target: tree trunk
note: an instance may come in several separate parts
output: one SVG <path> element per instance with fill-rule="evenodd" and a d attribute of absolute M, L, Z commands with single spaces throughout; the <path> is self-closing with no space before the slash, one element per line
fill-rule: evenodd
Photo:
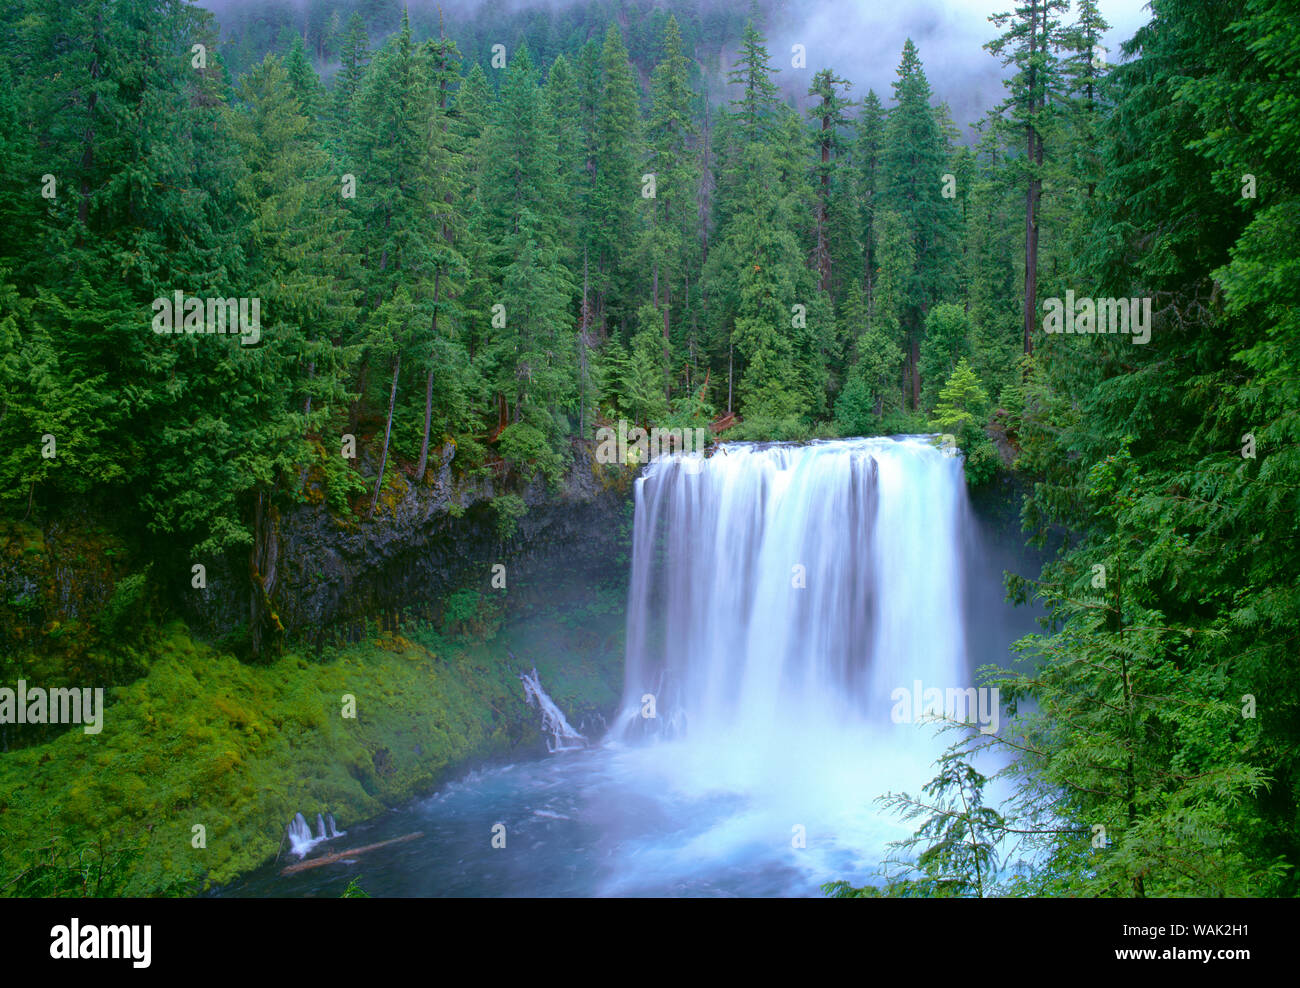
<path fill-rule="evenodd" d="M 1039 102 L 1037 94 L 1037 72 L 1034 66 L 1034 57 L 1037 51 L 1038 7 L 1036 2 L 1030 4 L 1030 67 L 1028 77 L 1029 114 L 1027 124 L 1027 160 L 1031 171 L 1026 198 L 1026 218 L 1024 328 L 1023 351 L 1031 355 L 1033 347 L 1032 333 L 1036 314 L 1036 300 L 1038 233 L 1037 214 L 1038 200 L 1041 190 L 1040 168 L 1042 161 L 1041 141 L 1036 131 Z"/>
<path fill-rule="evenodd" d="M 1026 238 L 1024 300 L 1024 332 L 1023 349 L 1025 354 L 1031 354 L 1033 349 L 1033 331 L 1037 309 L 1036 303 L 1038 247 L 1038 232 L 1037 211 L 1042 182 L 1034 175 L 1030 179 L 1026 200 Z M 1041 148 L 1035 149 L 1037 142 L 1031 129 L 1029 140 L 1031 166 L 1037 165 L 1041 155 Z"/>
<path fill-rule="evenodd" d="M 422 483 L 426 469 L 430 437 L 434 371 L 432 361 L 426 377 L 426 393 L 423 434 L 421 449 L 416 472 L 417 483 Z M 435 272 L 434 289 L 434 307 L 431 329 L 435 342 L 438 330 L 437 321 L 437 305 L 439 297 L 439 287 L 441 270 Z"/>
<path fill-rule="evenodd" d="M 283 628 L 272 604 L 271 597 L 275 588 L 277 572 L 278 546 L 274 509 L 268 505 L 269 495 L 265 488 L 258 488 L 254 512 L 254 540 L 249 559 L 251 591 L 250 604 L 250 646 L 253 657 L 258 659 L 278 654 L 283 636 Z"/>
<path fill-rule="evenodd" d="M 395 358 L 386 428 L 381 458 L 381 462 L 371 506 L 370 513 L 373 516 L 377 503 L 386 466 L 397 387 L 400 368 L 400 353 Z"/>
<path fill-rule="evenodd" d="M 588 247 L 584 242 L 584 260 L 583 283 L 579 339 L 579 382 L 580 410 L 579 437 L 586 437 L 585 412 L 585 404 L 588 367 L 588 353 L 590 312 L 589 291 L 589 266 Z"/>
<path fill-rule="evenodd" d="M 431 424 L 431 409 L 433 389 L 433 371 L 432 367 L 427 371 L 426 382 L 426 400 L 423 435 L 421 449 L 416 472 L 417 483 L 422 483 L 426 472 Z"/>
<path fill-rule="evenodd" d="M 403 836 L 360 847 L 348 849 L 286 866 L 280 873 L 283 876 L 295 874 L 299 872 L 342 861 L 379 848 L 416 839 L 423 837 L 423 832 L 414 832 Z"/>

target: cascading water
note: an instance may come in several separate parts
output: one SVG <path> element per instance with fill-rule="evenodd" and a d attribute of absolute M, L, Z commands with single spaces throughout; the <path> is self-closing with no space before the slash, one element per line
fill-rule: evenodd
<path fill-rule="evenodd" d="M 893 841 L 909 836 L 917 826 L 874 803 L 889 792 L 920 793 L 947 741 L 922 719 L 919 690 L 953 694 L 968 688 L 962 565 L 968 518 L 961 459 L 924 436 L 781 445 L 728 444 L 710 457 L 655 459 L 637 482 L 622 713 L 594 745 L 573 728 L 543 688 L 535 670 L 521 675 L 527 699 L 538 707 L 553 756 L 473 773 L 408 811 L 386 816 L 366 830 L 365 843 L 420 831 L 425 837 L 366 857 L 367 891 L 395 895 L 819 895 L 821 883 L 838 878 L 859 885 L 875 879 Z M 277 881 L 272 892 L 337 893 L 328 867 Z M 296 849 L 312 838 L 300 816 L 291 835 Z M 983 581 L 998 574 L 974 557 Z M 500 824 L 504 847 L 487 840 Z"/>
<path fill-rule="evenodd" d="M 578 750 L 585 746 L 586 738 L 571 726 L 564 714 L 542 687 L 536 668 L 527 673 L 522 673 L 518 676 L 524 685 L 526 702 L 531 706 L 535 705 L 541 710 L 543 718 L 542 731 L 548 735 L 547 741 L 548 749 L 551 753 Z"/>
<path fill-rule="evenodd" d="M 967 506 L 961 459 L 924 436 L 784 445 L 730 445 L 704 461 L 684 464 L 681 456 L 652 462 L 637 483 L 627 634 L 627 667 L 622 712 L 611 733 L 647 782 L 686 802 L 723 800 L 731 807 L 725 816 L 659 861 L 663 869 L 690 867 L 702 856 L 721 863 L 759 856 L 772 868 L 800 872 L 782 891 L 875 868 L 886 855 L 886 844 L 911 832 L 906 824 L 872 804 L 875 797 L 891 791 L 919 792 L 943 746 L 932 723 L 919 722 L 897 691 L 963 689 L 969 682 L 964 646 L 960 534 Z"/>
<path fill-rule="evenodd" d="M 618 735 L 627 739 L 648 731 L 740 746 L 752 752 L 836 728 L 891 727 L 892 691 L 921 682 L 941 689 L 956 687 L 967 678 L 963 641 L 959 526 L 966 506 L 961 460 L 922 438 L 843 440 L 802 446 L 732 446 L 685 468 L 682 456 L 652 462 L 637 483 L 632 579 L 629 593 L 626 684 Z"/>
<path fill-rule="evenodd" d="M 338 831 L 333 814 L 317 814 L 317 834 L 313 836 L 306 820 L 302 813 L 297 813 L 288 826 L 287 832 L 291 853 L 300 858 L 304 857 L 317 845 L 346 835 L 346 831 Z"/>

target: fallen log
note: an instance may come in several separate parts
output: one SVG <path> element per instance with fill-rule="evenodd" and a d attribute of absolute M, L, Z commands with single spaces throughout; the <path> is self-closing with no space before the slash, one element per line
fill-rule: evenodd
<path fill-rule="evenodd" d="M 386 846 L 409 841 L 423 836 L 423 832 L 414 832 L 406 835 L 353 849 L 342 851 L 303 861 L 286 867 L 280 873 L 282 877 L 306 870 L 333 863 L 352 857 Z"/>
<path fill-rule="evenodd" d="M 733 412 L 729 412 L 710 423 L 709 429 L 716 435 L 736 425 L 740 420 L 738 416 Z"/>

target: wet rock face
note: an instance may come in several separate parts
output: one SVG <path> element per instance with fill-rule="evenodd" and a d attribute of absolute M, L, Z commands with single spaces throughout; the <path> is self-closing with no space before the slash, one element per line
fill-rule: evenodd
<path fill-rule="evenodd" d="M 625 582 L 630 548 L 631 496 L 629 471 L 613 483 L 592 463 L 590 447 L 574 446 L 574 462 L 558 488 L 550 489 L 540 477 L 523 487 L 512 479 L 460 478 L 451 470 L 455 448 L 449 443 L 432 457 L 425 485 L 416 486 L 398 472 L 396 484 L 386 485 L 373 517 L 365 517 L 369 496 L 360 512 L 341 516 L 328 508 L 318 484 L 308 501 L 273 514 L 274 568 L 266 582 L 271 607 L 289 641 L 357 638 L 366 620 L 380 620 L 399 611 L 436 618 L 447 594 L 463 588 L 493 589 L 493 565 L 504 565 L 507 609 L 546 599 L 554 584 Z M 206 587 L 192 586 L 191 559 L 170 553 L 166 544 L 140 544 L 131 532 L 112 533 L 114 512 L 105 506 L 86 507 L 39 524 L 11 525 L 0 534 L 0 643 L 13 647 L 40 640 L 55 622 L 96 618 L 123 577 L 153 563 L 150 580 L 162 601 L 204 638 L 238 637 L 253 613 L 248 549 L 203 559 Z M 511 491 L 527 511 L 506 525 L 498 495 Z"/>
<path fill-rule="evenodd" d="M 0 521 L 0 656 L 34 642 L 44 634 L 72 622 L 93 619 L 107 606 L 119 581 L 132 571 L 131 548 L 102 524 L 98 513 L 80 504 L 63 515 L 42 525 L 27 521 Z"/>
<path fill-rule="evenodd" d="M 576 447 L 573 465 L 557 490 L 537 478 L 517 495 L 528 509 L 511 527 L 502 524 L 502 510 L 492 498 L 503 492 L 489 479 L 454 480 L 450 467 L 451 451 L 443 449 L 441 463 L 431 468 L 432 483 L 421 487 L 399 482 L 400 496 L 386 488 L 373 517 L 340 517 L 321 503 L 302 504 L 277 519 L 278 559 L 270 599 L 287 636 L 311 641 L 359 635 L 363 621 L 400 611 L 436 618 L 439 603 L 451 592 L 465 587 L 492 588 L 495 564 L 503 565 L 508 608 L 545 595 L 547 587 L 556 582 L 625 580 L 630 537 L 631 491 L 602 484 L 593 470 L 589 450 Z M 192 627 L 207 635 L 224 635 L 248 618 L 250 603 L 243 558 L 235 554 L 208 570 L 209 593 L 183 596 L 174 603 Z"/>

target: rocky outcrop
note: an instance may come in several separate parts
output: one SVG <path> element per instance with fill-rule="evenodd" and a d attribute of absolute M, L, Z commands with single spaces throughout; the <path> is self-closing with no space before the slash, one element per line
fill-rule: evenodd
<path fill-rule="evenodd" d="M 0 656 L 34 643 L 40 636 L 59 635 L 63 630 L 102 616 L 134 565 L 131 545 L 103 524 L 99 513 L 80 505 L 41 526 L 31 521 L 0 521 Z M 125 598 L 132 587 L 124 587 L 114 611 L 127 611 Z"/>
<path fill-rule="evenodd" d="M 276 569 L 268 596 L 287 638 L 318 642 L 327 638 L 359 636 L 366 620 L 384 621 L 400 613 L 436 618 L 443 598 L 459 588 L 474 587 L 487 591 L 504 581 L 505 601 L 513 608 L 573 581 L 625 580 L 631 517 L 631 499 L 626 477 L 612 478 L 593 465 L 589 446 L 577 446 L 567 475 L 554 489 L 539 477 L 521 486 L 499 476 L 459 478 L 451 470 L 453 450 L 445 447 L 432 483 L 416 486 L 401 475 L 383 490 L 374 516 L 337 514 L 319 496 L 280 514 L 274 522 Z M 178 595 L 174 604 L 194 629 L 209 635 L 228 634 L 249 619 L 252 589 L 239 566 L 246 560 L 234 556 L 208 573 L 208 592 Z"/>
<path fill-rule="evenodd" d="M 496 472 L 463 476 L 453 469 L 454 446 L 448 443 L 419 486 L 392 464 L 374 516 L 368 516 L 369 496 L 353 512 L 336 512 L 327 505 L 322 478 L 308 478 L 301 503 L 265 512 L 266 531 L 259 534 L 258 581 L 266 596 L 255 602 L 248 549 L 200 560 L 167 555 L 166 546 L 140 546 L 134 533 L 89 537 L 113 528 L 108 511 L 88 508 L 43 525 L 12 526 L 0 546 L 0 587 L 4 592 L 2 626 L 10 643 L 36 641 L 60 621 L 91 618 L 111 599 L 120 579 L 152 562 L 151 581 L 162 601 L 203 637 L 245 642 L 256 602 L 288 640 L 313 642 L 359 637 L 367 621 L 387 623 L 400 613 L 436 618 L 447 594 L 468 587 L 497 589 L 504 578 L 504 604 L 509 610 L 546 597 L 565 584 L 625 581 L 631 531 L 631 472 L 595 465 L 590 445 L 575 444 L 570 467 L 558 486 Z M 190 567 L 203 563 L 205 587 L 194 588 Z M 116 547 L 106 557 L 100 542 Z"/>

